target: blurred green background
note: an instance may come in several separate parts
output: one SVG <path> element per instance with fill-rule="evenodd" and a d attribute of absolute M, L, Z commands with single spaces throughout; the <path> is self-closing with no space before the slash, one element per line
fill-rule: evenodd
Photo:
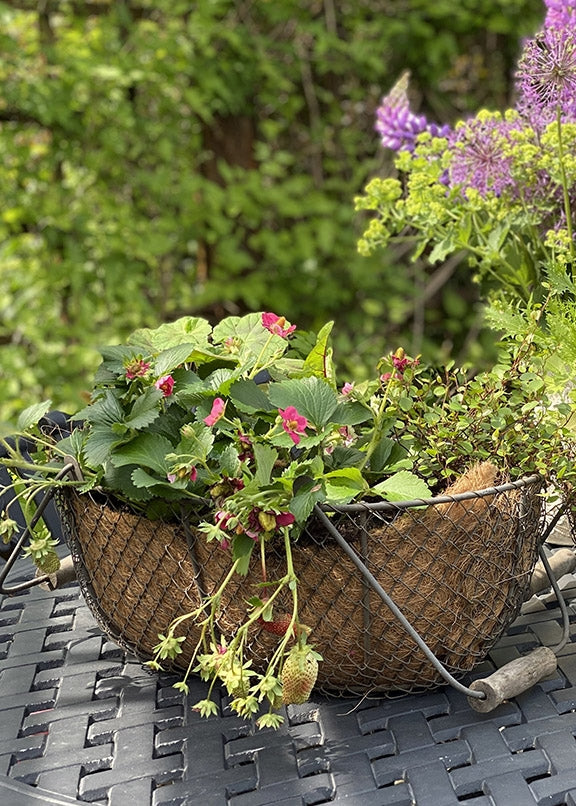
<path fill-rule="evenodd" d="M 215 320 L 227 315 L 270 309 L 304 328 L 319 328 L 327 319 L 335 319 L 335 350 L 343 381 L 366 376 L 382 353 L 400 346 L 436 362 L 451 357 L 479 364 L 491 356 L 493 337 L 481 328 L 477 294 L 465 265 L 456 261 L 433 269 L 397 250 L 368 259 L 358 256 L 355 243 L 363 227 L 352 201 L 371 177 L 391 171 L 391 157 L 381 149 L 374 128 L 374 109 L 404 69 L 411 70 L 414 107 L 434 121 L 451 122 L 484 106 L 502 108 L 511 102 L 513 72 L 521 38 L 534 32 L 545 17 L 541 0 L 202 0 L 191 4 L 172 0 L 43 0 L 0 1 L 0 150 L 0 421 L 10 421 L 25 406 L 51 396 L 54 406 L 71 412 L 82 405 L 99 359 L 97 347 L 120 340 L 136 327 L 152 326 L 188 313 Z"/>

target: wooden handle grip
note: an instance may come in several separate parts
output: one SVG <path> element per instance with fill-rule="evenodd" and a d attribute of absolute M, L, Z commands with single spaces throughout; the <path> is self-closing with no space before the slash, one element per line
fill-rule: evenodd
<path fill-rule="evenodd" d="M 568 548 L 563 548 L 553 553 L 548 559 L 550 565 L 555 578 L 558 579 L 564 575 L 572 572 L 576 567 L 576 553 L 572 550 Z M 530 588 L 532 595 L 550 587 L 550 582 L 542 561 L 538 561 L 535 566 L 531 579 Z"/>
<path fill-rule="evenodd" d="M 39 587 L 44 590 L 51 591 L 72 581 L 77 577 L 74 569 L 72 557 L 68 555 L 62 559 L 60 567 L 54 574 L 50 574 L 48 580 L 39 584 Z M 35 575 L 38 576 L 43 575 L 39 569 Z"/>
<path fill-rule="evenodd" d="M 484 700 L 468 696 L 468 702 L 474 710 L 484 713 L 490 712 L 505 701 L 526 691 L 539 681 L 555 671 L 557 663 L 556 656 L 552 650 L 547 647 L 539 647 L 526 656 L 510 662 L 495 672 L 487 678 L 473 681 L 470 685 L 470 689 L 484 693 Z"/>

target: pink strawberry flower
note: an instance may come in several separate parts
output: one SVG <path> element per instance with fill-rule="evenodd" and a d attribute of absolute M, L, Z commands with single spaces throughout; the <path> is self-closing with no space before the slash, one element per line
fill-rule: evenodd
<path fill-rule="evenodd" d="M 165 397 L 169 397 L 173 392 L 174 384 L 174 380 L 171 375 L 166 375 L 159 378 L 155 383 L 155 388 L 162 392 Z"/>
<path fill-rule="evenodd" d="M 266 313 L 262 313 L 262 325 L 273 334 L 286 338 L 296 329 L 296 325 L 292 325 L 282 316 L 278 316 L 270 311 Z"/>
<path fill-rule="evenodd" d="M 300 440 L 300 434 L 303 434 L 308 425 L 308 422 L 306 418 L 298 413 L 297 409 L 293 406 L 288 406 L 285 410 L 279 409 L 279 412 L 282 419 L 282 427 L 291 438 L 295 445 L 299 444 Z"/>
<path fill-rule="evenodd" d="M 346 382 L 343 386 L 341 391 L 342 395 L 346 396 L 350 394 L 353 390 L 354 388 L 354 384 L 352 383 Z"/>
<path fill-rule="evenodd" d="M 204 422 L 207 426 L 211 427 L 219 420 L 223 417 L 225 410 L 226 405 L 223 399 L 217 396 L 213 402 L 212 408 L 210 414 L 204 418 Z"/>

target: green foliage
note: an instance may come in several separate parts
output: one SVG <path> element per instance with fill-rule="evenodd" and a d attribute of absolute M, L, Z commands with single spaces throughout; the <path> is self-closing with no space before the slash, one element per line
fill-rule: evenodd
<path fill-rule="evenodd" d="M 396 271 L 392 257 L 364 259 L 355 254 L 356 226 L 351 200 L 382 161 L 373 128 L 373 109 L 402 69 L 410 68 L 425 110 L 439 118 L 451 118 L 484 92 L 504 93 L 518 37 L 534 29 L 542 10 L 538 0 L 470 0 L 457 4 L 419 0 L 366 0 L 356 3 L 222 1 L 190 4 L 169 0 L 81 4 L 15 0 L 0 4 L 0 145 L 3 157 L 0 173 L 0 376 L 3 386 L 0 419 L 8 419 L 28 403 L 51 396 L 56 406 L 74 410 L 98 361 L 97 345 L 123 339 L 132 330 L 196 312 L 211 318 L 263 308 L 279 311 L 315 329 L 326 319 L 339 317 L 339 351 L 351 376 L 365 374 L 387 339 L 405 338 L 420 300 L 414 301 L 414 283 L 425 286 L 425 270 Z M 429 313 L 426 346 L 447 338 L 462 341 L 462 315 Z"/>

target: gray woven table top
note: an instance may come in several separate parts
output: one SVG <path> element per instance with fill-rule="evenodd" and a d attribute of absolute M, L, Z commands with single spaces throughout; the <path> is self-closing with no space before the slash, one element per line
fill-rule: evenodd
<path fill-rule="evenodd" d="M 557 674 L 486 716 L 471 710 L 464 696 L 449 687 L 396 699 L 345 700 L 316 697 L 307 705 L 288 708 L 286 724 L 277 731 L 259 731 L 228 714 L 203 721 L 189 706 L 205 694 L 204 684 L 195 680 L 188 698 L 171 688 L 171 678 L 152 675 L 103 636 L 74 584 L 49 594 L 36 588 L 23 595 L 0 599 L 0 804 L 7 805 L 94 803 L 109 806 L 269 806 L 296 806 L 331 803 L 364 806 L 457 806 L 529 806 L 533 804 L 576 806 L 576 634 L 560 654 Z M 533 600 L 474 676 L 481 677 L 542 643 L 553 646 L 561 636 L 560 613 L 555 601 Z M 570 576 L 562 579 L 571 618 L 576 618 L 576 580 Z M 28 566 L 19 567 L 14 579 L 28 576 Z"/>

